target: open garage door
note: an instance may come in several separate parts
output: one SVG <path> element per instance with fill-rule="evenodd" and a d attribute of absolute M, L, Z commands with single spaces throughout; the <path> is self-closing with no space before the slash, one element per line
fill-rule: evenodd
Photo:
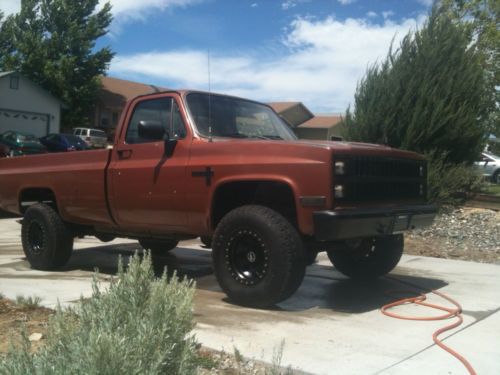
<path fill-rule="evenodd" d="M 50 127 L 50 115 L 46 114 L 21 111 L 9 109 L 0 109 L 0 134 L 10 130 L 28 134 L 32 134 L 39 138 L 48 134 Z"/>

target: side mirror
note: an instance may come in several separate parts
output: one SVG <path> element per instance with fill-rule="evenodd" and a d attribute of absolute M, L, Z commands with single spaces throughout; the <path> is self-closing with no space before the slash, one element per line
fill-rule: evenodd
<path fill-rule="evenodd" d="M 140 120 L 138 126 L 138 134 L 140 138 L 151 140 L 164 140 L 166 135 L 165 130 L 162 125 L 159 121 L 150 121 Z"/>

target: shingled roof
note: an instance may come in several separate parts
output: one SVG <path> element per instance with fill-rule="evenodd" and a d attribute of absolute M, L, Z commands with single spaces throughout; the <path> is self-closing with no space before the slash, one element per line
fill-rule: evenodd
<path fill-rule="evenodd" d="M 99 101 L 109 108 L 123 108 L 128 100 L 135 98 L 136 96 L 162 91 L 168 90 L 167 88 L 159 87 L 152 85 L 144 84 L 136 82 L 115 78 L 103 76 L 101 79 L 102 88 L 99 95 Z"/>

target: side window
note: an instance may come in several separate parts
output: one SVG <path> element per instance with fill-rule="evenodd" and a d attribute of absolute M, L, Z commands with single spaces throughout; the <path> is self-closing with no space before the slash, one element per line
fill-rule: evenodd
<path fill-rule="evenodd" d="M 180 139 L 185 137 L 186 135 L 186 131 L 184 123 L 178 106 L 174 100 L 172 115 L 172 130 L 173 131 L 169 132 L 170 136 L 174 139 Z"/>
<path fill-rule="evenodd" d="M 126 138 L 125 137 L 127 143 L 132 144 L 151 142 L 152 140 L 140 138 L 138 132 L 139 122 L 143 121 L 162 126 L 168 133 L 171 127 L 171 116 L 172 98 L 160 98 L 158 99 L 146 100 L 137 104 L 135 108 L 127 129 Z"/>

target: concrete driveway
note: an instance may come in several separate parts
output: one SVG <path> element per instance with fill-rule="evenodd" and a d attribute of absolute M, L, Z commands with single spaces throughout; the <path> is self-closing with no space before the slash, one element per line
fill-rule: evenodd
<path fill-rule="evenodd" d="M 456 359 L 432 343 L 432 333 L 451 321 L 420 322 L 394 319 L 381 314 L 380 307 L 392 300 L 388 293 L 397 290 L 415 291 L 414 285 L 443 292 L 455 299 L 463 306 L 464 324 L 445 335 L 445 343 L 466 357 L 479 374 L 500 375 L 500 266 L 411 256 L 405 256 L 391 276 L 366 284 L 353 283 L 334 270 L 325 255 L 321 255 L 317 264 L 309 267 L 303 285 L 293 297 L 271 310 L 260 310 L 244 308 L 229 303 L 215 281 L 210 263 L 210 252 L 200 247 L 198 241 L 185 241 L 169 255 L 157 261 L 160 270 L 165 266 L 197 280 L 197 291 L 195 299 L 196 337 L 205 346 L 230 352 L 237 348 L 244 356 L 269 362 L 284 340 L 282 364 L 308 373 L 323 374 L 467 374 L 466 370 Z M 118 256 L 129 256 L 140 247 L 133 241 L 114 241 L 105 245 L 92 237 L 75 242 L 76 250 L 67 266 L 61 272 L 44 272 L 31 270 L 23 255 L 20 242 L 20 226 L 12 219 L 1 219 L 0 224 L 0 292 L 9 298 L 36 295 L 41 297 L 46 306 L 52 307 L 59 301 L 69 303 L 91 294 L 90 283 L 94 268 L 98 268 L 104 278 L 115 273 Z M 423 316 L 441 314 L 422 307 L 408 306 L 398 310 L 402 313 Z M 429 301 L 450 306 L 435 295 L 428 294 Z"/>

